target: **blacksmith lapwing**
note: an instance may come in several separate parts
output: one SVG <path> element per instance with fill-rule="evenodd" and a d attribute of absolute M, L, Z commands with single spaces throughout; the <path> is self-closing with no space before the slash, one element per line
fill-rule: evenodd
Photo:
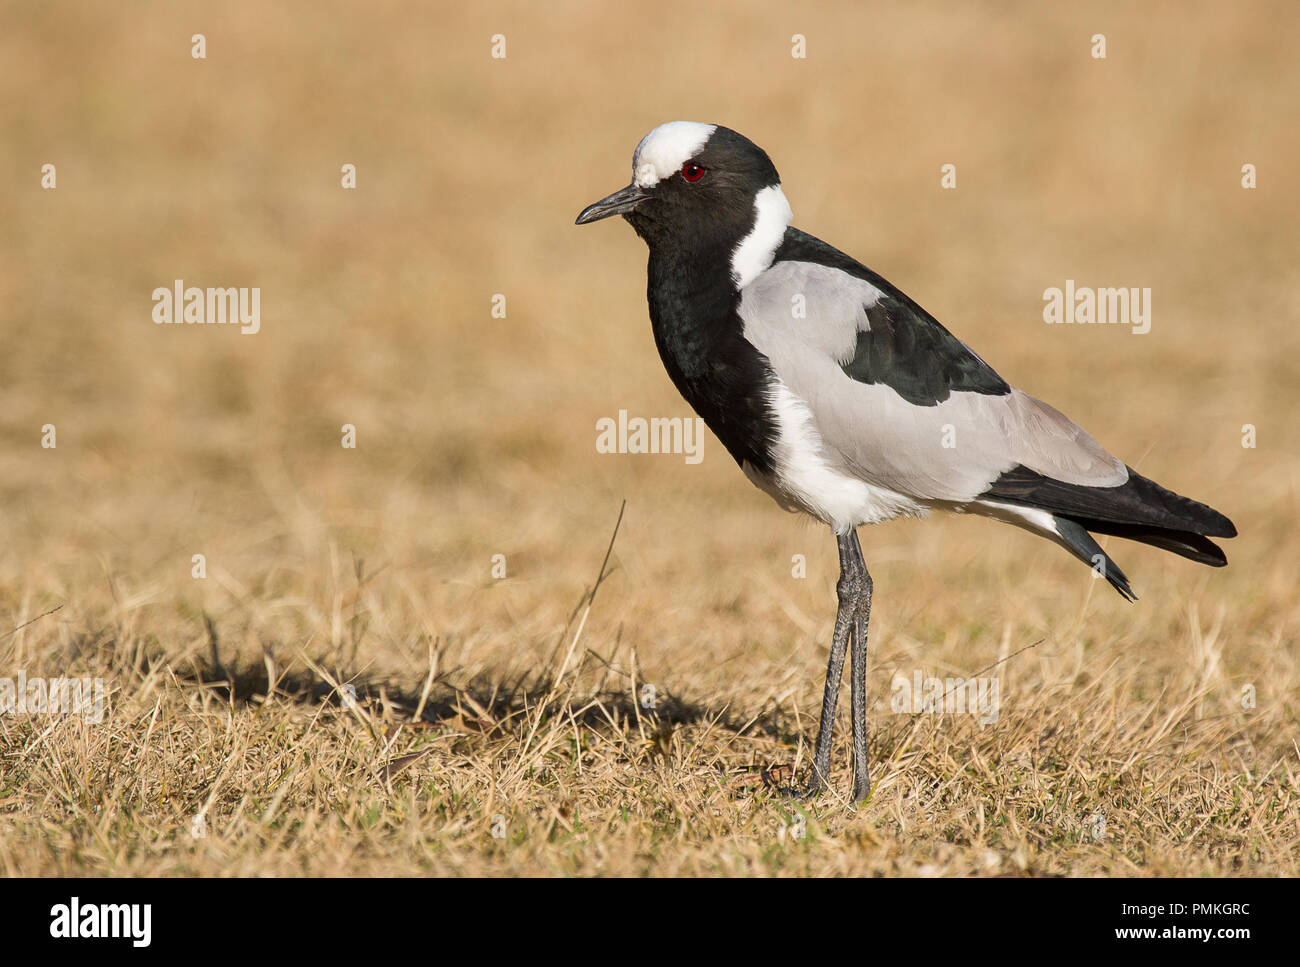
<path fill-rule="evenodd" d="M 808 796 L 825 789 L 839 684 L 850 640 L 854 800 L 869 795 L 865 718 L 866 642 L 872 587 L 855 528 L 937 509 L 983 514 L 1049 538 L 1097 569 L 1126 600 L 1135 598 L 1127 578 L 1088 532 L 1106 534 L 1154 545 L 1201 563 L 1222 567 L 1227 559 L 1210 537 L 1235 537 L 1232 521 L 1211 508 L 1167 490 L 1132 470 L 1056 409 L 1010 386 L 990 366 L 905 294 L 853 258 L 790 225 L 793 217 L 775 168 L 763 150 L 733 130 L 718 125 L 676 121 L 652 129 L 634 150 L 632 183 L 581 211 L 577 225 L 621 214 L 648 244 L 648 303 L 656 346 L 674 384 L 751 480 L 786 508 L 806 512 L 833 528 L 839 552 L 838 606 Z"/>

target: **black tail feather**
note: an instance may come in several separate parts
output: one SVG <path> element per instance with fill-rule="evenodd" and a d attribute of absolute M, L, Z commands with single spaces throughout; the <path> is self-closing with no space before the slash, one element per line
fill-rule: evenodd
<path fill-rule="evenodd" d="M 1236 528 L 1227 517 L 1206 505 L 1174 493 L 1129 468 L 1129 479 L 1118 487 L 1091 487 L 1067 483 L 1044 476 L 1023 466 L 1017 466 L 1001 475 L 981 497 L 1037 508 L 1084 522 L 1087 529 L 1155 544 L 1149 538 L 1159 531 L 1174 532 L 1181 535 L 1228 538 L 1236 536 Z M 1197 543 L 1197 549 L 1215 558 L 1223 555 L 1206 540 L 1212 551 Z M 1109 528 L 1126 526 L 1131 530 L 1125 534 Z"/>
<path fill-rule="evenodd" d="M 1094 567 L 1127 600 L 1137 599 L 1126 577 L 1088 532 L 1093 532 L 1145 543 L 1206 565 L 1221 567 L 1227 563 L 1225 553 L 1209 537 L 1231 538 L 1237 535 L 1236 527 L 1226 516 L 1205 505 L 1177 494 L 1129 469 L 1129 479 L 1117 487 L 1088 487 L 1052 479 L 1020 465 L 1002 474 L 981 497 L 1050 511 L 1061 542 L 1077 557 Z"/>
<path fill-rule="evenodd" d="M 1130 602 L 1138 599 L 1127 577 L 1080 523 L 1070 518 L 1056 516 L 1055 523 L 1058 531 L 1065 545 L 1074 555 L 1094 569 L 1096 573 L 1106 578 L 1121 596 Z"/>
<path fill-rule="evenodd" d="M 1226 556 L 1221 548 L 1203 535 L 1189 531 L 1123 524 L 1100 520 L 1071 516 L 1065 519 L 1073 521 L 1088 531 L 1115 536 L 1147 544 L 1179 555 L 1202 564 L 1217 567 L 1225 566 L 1227 562 Z"/>

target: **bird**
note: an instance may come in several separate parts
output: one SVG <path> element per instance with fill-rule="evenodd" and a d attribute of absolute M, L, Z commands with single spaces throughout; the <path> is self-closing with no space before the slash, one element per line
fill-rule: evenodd
<path fill-rule="evenodd" d="M 984 515 L 1051 540 L 1097 571 L 1128 602 L 1137 598 L 1127 577 L 1091 535 L 1102 534 L 1144 543 L 1210 566 L 1226 565 L 1225 553 L 1210 538 L 1236 537 L 1234 523 L 1213 508 L 1165 489 L 1110 454 L 1092 436 L 1056 409 L 1010 385 L 989 364 L 898 288 L 846 253 L 792 226 L 793 215 L 776 168 L 764 150 L 736 131 L 716 124 L 671 120 L 652 129 L 634 148 L 631 183 L 581 210 L 577 226 L 620 215 L 648 245 L 647 302 L 654 341 L 672 383 L 754 484 L 787 510 L 803 512 L 831 528 L 838 548 L 837 608 L 810 779 L 792 793 L 809 800 L 828 788 L 835 713 L 846 654 L 849 648 L 853 801 L 868 800 L 871 788 L 866 732 L 866 655 L 873 585 L 858 538 L 858 527 L 939 510 Z"/>

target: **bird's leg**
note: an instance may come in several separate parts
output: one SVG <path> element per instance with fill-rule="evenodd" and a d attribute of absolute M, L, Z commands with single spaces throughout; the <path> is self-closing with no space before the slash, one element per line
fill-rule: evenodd
<path fill-rule="evenodd" d="M 806 798 L 814 796 L 826 787 L 829 771 L 835 712 L 846 653 L 854 622 L 860 583 L 852 547 L 856 540 L 855 532 L 845 536 L 837 536 L 841 569 L 837 585 L 838 608 L 833 639 L 830 651 L 818 735 L 810 780 L 803 794 Z"/>
<path fill-rule="evenodd" d="M 866 714 L 866 660 L 869 619 L 873 585 L 863 557 L 855 529 L 848 534 L 859 578 L 853 620 L 851 661 L 850 665 L 853 762 L 853 801 L 860 802 L 869 797 L 870 783 L 867 755 Z"/>

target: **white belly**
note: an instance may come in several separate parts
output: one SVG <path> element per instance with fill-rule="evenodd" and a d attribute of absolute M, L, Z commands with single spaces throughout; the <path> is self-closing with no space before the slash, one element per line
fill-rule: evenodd
<path fill-rule="evenodd" d="M 922 516 L 929 510 L 923 503 L 894 491 L 871 484 L 854 475 L 831 454 L 817 431 L 811 411 L 779 381 L 773 387 L 772 405 L 778 431 L 774 449 L 775 467 L 773 474 L 763 474 L 746 461 L 742 468 L 751 481 L 788 510 L 801 510 L 831 526 L 837 534 L 843 534 L 861 524 L 879 523 L 900 516 Z"/>

